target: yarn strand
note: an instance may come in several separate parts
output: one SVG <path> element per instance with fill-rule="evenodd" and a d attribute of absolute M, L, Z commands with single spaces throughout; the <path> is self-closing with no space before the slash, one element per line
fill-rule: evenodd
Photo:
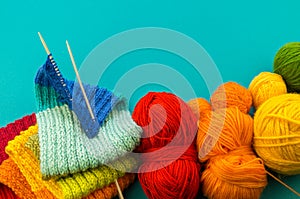
<path fill-rule="evenodd" d="M 300 121 L 295 120 L 291 118 L 288 118 L 288 117 L 275 114 L 270 114 L 265 117 L 271 117 L 279 119 L 288 121 L 298 125 L 300 125 Z"/>

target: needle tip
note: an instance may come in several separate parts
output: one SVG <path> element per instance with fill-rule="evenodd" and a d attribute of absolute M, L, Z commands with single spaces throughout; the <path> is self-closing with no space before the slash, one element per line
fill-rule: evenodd
<path fill-rule="evenodd" d="M 37 33 L 41 41 L 43 39 L 41 34 L 42 33 L 38 32 Z"/>
<path fill-rule="evenodd" d="M 38 32 L 38 33 L 40 40 L 42 43 L 47 54 L 48 54 L 49 56 L 50 52 L 42 36 L 40 32 Z"/>

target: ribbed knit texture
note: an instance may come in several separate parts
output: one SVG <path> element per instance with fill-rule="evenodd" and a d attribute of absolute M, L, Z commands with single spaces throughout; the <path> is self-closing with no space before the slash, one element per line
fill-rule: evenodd
<path fill-rule="evenodd" d="M 68 174 L 84 171 L 90 168 L 95 168 L 99 166 L 110 162 L 132 151 L 139 143 L 142 130 L 132 119 L 125 100 L 121 98 L 109 113 L 98 133 L 94 138 L 90 139 L 86 136 L 80 125 L 80 122 L 76 115 L 69 107 L 66 103 L 61 101 L 62 95 L 51 84 L 52 81 L 43 66 L 39 71 L 36 77 L 36 97 L 38 109 L 37 120 L 39 126 L 40 158 L 40 163 L 43 180 L 58 176 L 64 176 Z M 100 101 L 100 95 L 95 98 L 96 102 Z"/>
<path fill-rule="evenodd" d="M 105 187 L 97 190 L 85 197 L 83 198 L 88 199 L 105 199 L 112 198 L 118 195 L 117 187 L 116 186 L 114 182 L 112 182 L 112 183 Z M 39 145 L 38 135 L 36 134 L 31 136 L 30 136 L 25 146 L 31 150 L 35 157 L 35 158 L 39 159 L 40 154 Z M 129 185 L 133 183 L 135 178 L 135 174 L 131 173 L 126 173 L 124 176 L 119 178 L 118 181 L 120 187 L 122 191 L 128 187 Z"/>
<path fill-rule="evenodd" d="M 1 184 L 0 187 L 0 199 L 19 199 L 17 198 L 26 199 L 50 199 L 55 197 L 46 189 L 42 189 L 41 191 L 33 192 L 32 193 L 31 188 L 26 179 L 20 171 L 17 165 L 13 162 L 11 158 L 9 158 L 3 162 L 3 163 L 0 167 L 0 181 L 4 183 L 5 185 Z M 118 195 L 117 189 L 115 183 L 112 183 L 107 186 L 101 189 L 96 190 L 83 199 L 109 199 L 114 197 Z M 125 174 L 124 176 L 118 179 L 118 182 L 122 191 L 124 191 L 129 185 L 133 183 L 135 178 L 135 174 Z M 16 196 L 6 185 L 7 185 L 13 189 L 19 196 Z"/>
<path fill-rule="evenodd" d="M 34 161 L 30 158 L 28 158 L 28 154 L 29 150 L 26 150 L 25 144 L 27 140 L 30 135 L 36 134 L 37 130 L 37 125 L 29 127 L 27 130 L 21 132 L 19 136 L 16 136 L 15 139 L 9 142 L 6 148 L 6 152 L 19 169 L 24 178 L 28 183 L 30 188 L 33 193 L 33 194 L 37 196 L 37 198 L 55 198 L 53 194 L 49 191 L 45 191 L 47 190 L 43 183 L 39 182 L 33 185 L 31 182 L 34 178 L 35 175 L 38 175 L 39 171 L 39 165 L 38 164 L 34 164 Z M 31 168 L 32 174 L 28 169 L 27 171 L 27 167 Z M 43 192 L 46 192 L 41 195 L 39 194 Z"/>
<path fill-rule="evenodd" d="M 26 180 L 27 179 L 23 176 L 18 167 L 13 161 L 10 157 L 2 163 L 0 167 L 0 182 L 9 187 L 13 190 L 15 194 L 21 198 L 32 199 L 36 199 L 35 195 L 31 190 L 30 186 Z"/>
<path fill-rule="evenodd" d="M 112 163 L 114 167 L 119 169 L 121 171 L 117 171 L 107 166 L 101 166 L 97 168 L 91 169 L 64 177 L 59 178 L 55 180 L 53 179 L 46 181 L 42 180 L 42 176 L 40 172 L 39 163 L 33 154 L 38 154 L 38 143 L 34 137 L 29 139 L 30 136 L 35 135 L 38 131 L 38 126 L 31 126 L 28 130 L 23 132 L 22 135 L 18 136 L 12 141 L 7 145 L 6 151 L 13 160 L 18 166 L 30 185 L 33 192 L 36 193 L 40 192 L 42 190 L 48 189 L 55 197 L 60 198 L 79 198 L 87 196 L 91 193 L 108 185 L 118 178 L 124 175 L 124 171 L 123 173 L 122 170 L 129 170 L 136 166 L 136 161 L 132 158 L 128 157 L 125 159 Z M 27 147 L 29 147 L 36 151 L 34 153 Z M 29 141 L 31 143 L 26 143 Z"/>
<path fill-rule="evenodd" d="M 85 132 L 88 137 L 92 138 L 97 135 L 100 127 L 111 110 L 114 105 L 118 102 L 118 97 L 108 90 L 104 88 L 101 88 L 88 85 L 83 85 L 96 118 L 94 122 L 91 117 L 84 99 L 84 97 L 78 84 L 68 80 L 63 77 L 59 70 L 59 69 L 51 55 L 49 55 L 47 60 L 44 65 L 40 68 L 39 73 L 43 73 L 43 75 L 37 75 L 36 83 L 45 86 L 51 85 L 58 94 L 59 95 L 58 99 L 61 103 L 66 104 L 75 112 L 80 122 L 82 128 Z M 50 80 L 45 82 L 45 78 L 46 79 Z M 38 78 L 42 76 L 42 79 Z"/>
<path fill-rule="evenodd" d="M 20 131 L 23 131 L 29 128 L 29 126 L 35 125 L 36 123 L 36 118 L 35 114 L 31 114 L 15 121 L 15 122 L 8 124 L 6 127 L 0 128 L 0 165 L 6 158 L 7 160 L 8 156 L 5 152 L 5 148 L 10 140 L 14 139 L 14 137 L 20 134 Z"/>
<path fill-rule="evenodd" d="M 26 130 L 29 126 L 33 125 L 36 123 L 36 119 L 35 114 L 31 114 L 15 121 L 14 122 L 9 124 L 5 127 L 0 128 L 0 166 L 2 162 L 8 158 L 8 156 L 5 152 L 5 148 L 10 140 L 14 139 L 15 136 L 20 134 L 20 131 Z M 12 190 L 5 185 L 0 183 L 0 198 L 6 198 L 4 199 L 14 198 L 18 198 Z"/>

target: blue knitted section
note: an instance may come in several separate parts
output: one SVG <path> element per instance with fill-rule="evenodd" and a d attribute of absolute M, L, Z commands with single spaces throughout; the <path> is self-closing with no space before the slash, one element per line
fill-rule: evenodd
<path fill-rule="evenodd" d="M 59 96 L 51 86 L 51 84 L 49 80 L 46 75 L 45 70 L 41 67 L 38 71 L 36 76 L 35 79 L 36 84 L 35 85 L 35 96 L 38 103 L 37 104 L 37 108 L 38 112 L 45 110 L 49 108 L 54 108 L 54 107 L 63 105 L 63 103 L 57 100 Z M 42 102 L 46 102 L 47 103 L 42 103 Z"/>
<path fill-rule="evenodd" d="M 35 84 L 38 84 L 45 87 L 50 87 L 51 85 L 51 84 L 48 78 L 46 78 L 46 74 L 44 69 L 42 65 L 38 70 L 38 71 L 35 78 Z"/>
<path fill-rule="evenodd" d="M 108 115 L 114 106 L 121 100 L 110 91 L 105 88 L 100 88 L 97 86 L 93 86 L 86 84 L 83 85 L 89 101 L 93 112 L 96 119 L 94 122 L 92 119 L 90 113 L 88 109 L 82 92 L 77 82 L 67 80 L 63 77 L 51 55 L 49 55 L 47 60 L 45 64 L 40 68 L 37 75 L 35 79 L 35 83 L 45 87 L 53 87 L 58 95 L 58 99 L 57 99 L 60 103 L 67 104 L 71 110 L 73 110 L 77 116 L 81 124 L 82 129 L 86 132 L 87 137 L 92 138 L 96 136 L 99 131 L 99 129 L 105 121 L 105 119 Z"/>

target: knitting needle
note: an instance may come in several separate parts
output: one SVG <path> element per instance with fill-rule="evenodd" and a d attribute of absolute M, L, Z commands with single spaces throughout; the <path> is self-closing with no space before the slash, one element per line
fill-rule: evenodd
<path fill-rule="evenodd" d="M 42 44 L 48 56 L 49 55 L 51 54 L 48 48 L 46 43 L 43 38 L 40 32 L 38 32 L 39 37 Z"/>
<path fill-rule="evenodd" d="M 300 196 L 300 193 L 299 193 L 291 187 L 283 182 L 272 174 L 270 172 L 266 171 L 268 175 L 269 175 L 274 179 L 285 187 L 298 196 Z"/>
<path fill-rule="evenodd" d="M 85 91 L 80 77 L 78 72 L 74 58 L 69 44 L 67 40 L 66 39 L 66 43 L 68 50 L 72 63 L 76 76 L 80 86 L 82 92 L 88 109 L 90 113 L 92 120 L 95 120 L 95 117 L 92 110 L 89 102 Z"/>
<path fill-rule="evenodd" d="M 87 106 L 90 112 L 92 118 L 94 121 L 94 116 L 90 105 L 83 86 L 82 87 L 82 83 L 76 66 L 73 54 L 72 53 L 70 46 L 67 40 L 66 39 L 66 43 L 68 50 L 72 63 L 73 67 L 75 72 L 81 89 L 83 94 L 86 101 Z M 124 199 L 124 197 L 121 190 L 118 182 L 116 178 L 115 183 L 118 191 L 119 197 L 120 199 Z"/>
<path fill-rule="evenodd" d="M 121 199 L 124 199 L 121 189 L 117 180 L 116 178 L 115 183 L 119 194 L 119 198 Z"/>

